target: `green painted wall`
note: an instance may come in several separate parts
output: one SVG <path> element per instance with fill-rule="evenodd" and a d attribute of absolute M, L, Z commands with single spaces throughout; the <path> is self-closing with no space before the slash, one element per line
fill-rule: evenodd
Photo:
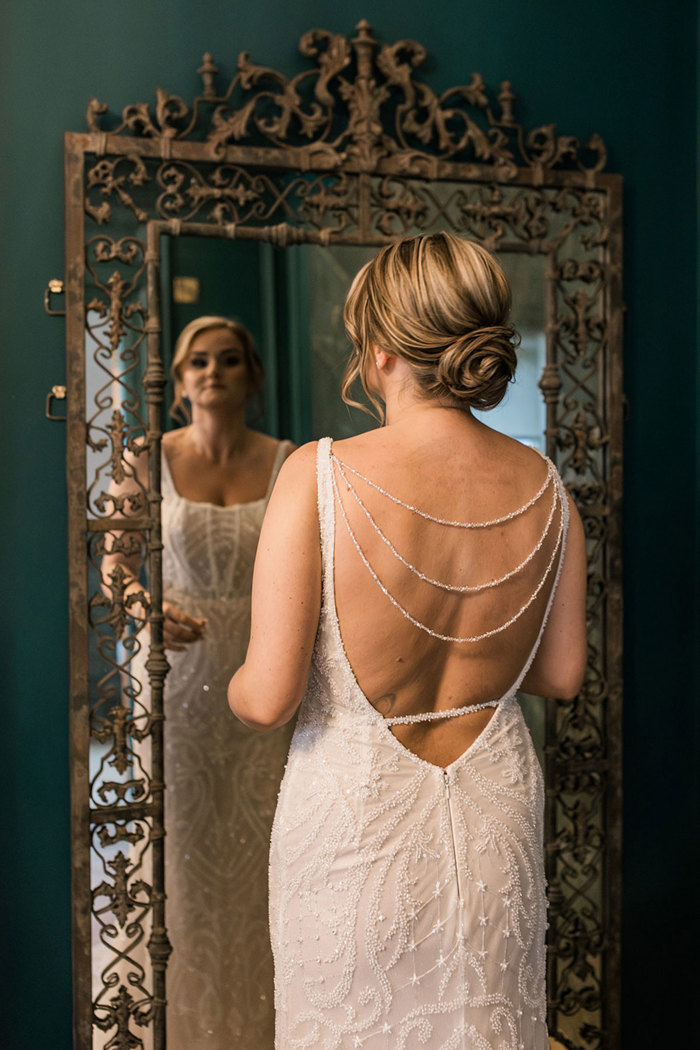
<path fill-rule="evenodd" d="M 238 0 L 6 0 L 0 13 L 2 126 L 1 257 L 2 545 L 0 625 L 3 713 L 0 733 L 3 813 L 3 995 L 2 1045 L 11 1050 L 67 1050 L 71 1040 L 67 743 L 66 552 L 63 428 L 43 420 L 44 398 L 51 385 L 64 380 L 63 323 L 43 314 L 42 297 L 47 280 L 63 273 L 62 133 L 83 128 L 87 99 L 94 94 L 115 111 L 132 102 L 151 99 L 158 84 L 190 99 L 198 87 L 195 71 L 206 49 L 228 75 L 241 48 L 257 60 L 290 73 L 301 66 L 294 41 L 312 25 L 349 33 L 359 17 L 369 17 L 382 41 L 416 37 L 429 48 L 425 76 L 437 87 L 466 82 L 478 70 L 491 88 L 507 77 L 524 100 L 517 113 L 525 127 L 550 122 L 582 139 L 598 131 L 610 146 L 609 166 L 626 179 L 626 387 L 630 410 L 626 433 L 626 663 L 625 1016 L 627 1049 L 682 1044 L 691 1034 L 686 1013 L 673 1008 L 689 990 L 691 889 L 697 881 L 691 807 L 696 794 L 697 674 L 691 656 L 698 625 L 691 610 L 697 504 L 696 221 L 697 11 L 695 0 L 449 0 L 349 0 L 341 7 L 330 0 L 243 3 Z"/>

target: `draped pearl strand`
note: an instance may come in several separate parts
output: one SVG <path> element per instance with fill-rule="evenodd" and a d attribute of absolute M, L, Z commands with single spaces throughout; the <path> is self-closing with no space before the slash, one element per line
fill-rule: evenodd
<path fill-rule="evenodd" d="M 531 499 L 521 506 L 502 516 L 489 520 L 477 522 L 466 522 L 441 518 L 432 515 L 412 505 L 401 500 L 355 469 L 339 460 L 331 450 L 331 460 L 337 466 L 349 472 L 360 479 L 393 502 L 425 519 L 438 524 L 465 529 L 481 529 L 505 523 L 521 515 L 536 503 L 544 493 L 555 474 L 554 464 L 542 453 L 537 449 L 532 449 L 543 459 L 547 466 L 547 475 L 543 484 Z"/>
<path fill-rule="evenodd" d="M 345 473 L 347 466 L 334 457 L 335 464 L 349 491 L 377 534 L 396 558 L 417 577 L 434 586 L 453 593 L 479 593 L 499 585 L 514 577 L 525 568 L 541 548 L 548 534 L 557 504 L 556 486 L 553 486 L 552 501 L 548 517 L 543 531 L 537 543 L 523 561 L 504 575 L 481 584 L 473 585 L 455 585 L 435 579 L 423 573 L 401 555 L 378 525 Z M 479 526 L 469 523 L 461 523 L 461 527 L 488 527 L 495 522 L 486 522 Z M 552 470 L 548 470 L 548 477 L 545 488 L 553 478 Z"/>
<path fill-rule="evenodd" d="M 547 477 L 537 493 L 523 505 L 505 515 L 487 521 L 475 522 L 462 522 L 435 517 L 394 496 L 355 469 L 337 459 L 331 450 L 331 480 L 334 496 L 350 539 L 370 575 L 392 605 L 410 622 L 425 633 L 439 640 L 457 643 L 476 643 L 503 632 L 520 618 L 537 598 L 551 572 L 561 545 L 564 529 L 563 493 L 552 462 L 543 456 L 547 464 Z M 435 580 L 423 573 L 401 556 L 379 527 L 348 480 L 346 472 L 353 474 L 396 504 L 425 519 L 442 525 L 467 529 L 486 528 L 512 520 L 522 514 L 539 500 L 551 483 L 553 483 L 553 499 L 546 527 L 537 544 L 523 562 L 504 576 L 481 585 L 452 585 Z M 384 585 L 366 556 L 351 526 L 338 489 L 336 470 L 346 483 L 348 490 L 364 512 L 374 530 L 395 556 L 416 576 L 435 587 L 459 593 L 475 593 L 501 584 L 523 569 L 541 548 L 550 530 L 555 510 L 560 509 L 557 537 L 544 572 L 530 596 L 514 615 L 498 626 L 476 635 L 466 636 L 449 635 L 438 632 L 413 616 Z"/>

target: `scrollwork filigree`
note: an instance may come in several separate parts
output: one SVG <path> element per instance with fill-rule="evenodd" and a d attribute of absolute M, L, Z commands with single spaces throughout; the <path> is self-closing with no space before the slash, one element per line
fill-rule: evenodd
<path fill-rule="evenodd" d="M 110 999 L 108 1004 L 101 1002 L 95 1011 L 93 1022 L 104 1033 L 116 1028 L 114 1035 L 104 1046 L 104 1050 L 144 1050 L 144 1041 L 130 1029 L 132 1022 L 141 1027 L 145 1027 L 151 1024 L 153 1017 L 153 1008 L 149 999 L 136 1001 L 125 985 L 121 984 L 116 995 Z"/>
<path fill-rule="evenodd" d="M 133 196 L 126 189 L 127 184 L 134 188 L 143 186 L 148 180 L 147 170 L 144 161 L 138 157 L 112 159 L 102 158 L 88 171 L 88 186 L 98 188 L 103 199 L 100 204 L 92 203 L 86 193 L 85 208 L 88 215 L 99 225 L 109 222 L 112 214 L 112 209 L 108 198 L 113 195 L 136 216 L 139 222 L 147 222 L 147 213 L 135 203 Z M 123 173 L 117 174 L 119 166 L 125 169 Z"/>
<path fill-rule="evenodd" d="M 108 593 L 97 593 L 90 599 L 90 610 L 92 614 L 95 609 L 106 608 L 110 611 L 105 617 L 97 618 L 91 614 L 91 621 L 96 628 L 108 625 L 112 628 L 114 635 L 118 640 L 122 639 L 128 623 L 135 618 L 143 619 L 151 605 L 144 589 L 126 591 L 134 582 L 133 574 L 117 563 L 112 571 L 102 581 L 102 586 Z"/>
<path fill-rule="evenodd" d="M 556 134 L 555 125 L 544 125 L 526 132 L 513 118 L 516 99 L 510 81 L 503 81 L 492 103 L 480 74 L 473 74 L 470 83 L 438 94 L 427 84 L 415 79 L 414 72 L 426 60 L 425 48 L 411 39 L 380 47 L 368 22 L 362 20 L 351 40 L 324 30 L 311 30 L 300 39 L 300 52 L 317 65 L 290 78 L 270 68 L 253 63 L 246 51 L 240 54 L 235 75 L 223 95 L 215 95 L 216 68 L 208 52 L 200 69 L 205 92 L 189 106 L 179 97 L 158 89 L 153 112 L 146 103 L 128 104 L 111 136 L 129 134 L 173 142 L 185 140 L 195 134 L 204 138 L 215 156 L 231 145 L 269 146 L 296 150 L 296 166 L 309 169 L 322 160 L 324 166 L 373 173 L 388 164 L 391 170 L 417 171 L 422 158 L 471 162 L 500 182 L 513 182 L 521 168 L 532 169 L 541 182 L 545 173 L 566 168 L 597 172 L 605 166 L 606 152 L 600 136 L 592 136 L 583 149 L 574 136 Z M 104 197 L 115 193 L 130 207 L 137 208 L 124 186 L 125 177 L 135 185 L 144 173 L 135 168 L 128 176 L 115 175 L 115 166 L 102 160 L 92 173 L 93 185 L 99 185 Z M 87 111 L 88 128 L 95 134 L 102 133 L 107 107 L 92 98 Z M 90 212 L 97 221 L 106 221 L 104 205 Z"/>

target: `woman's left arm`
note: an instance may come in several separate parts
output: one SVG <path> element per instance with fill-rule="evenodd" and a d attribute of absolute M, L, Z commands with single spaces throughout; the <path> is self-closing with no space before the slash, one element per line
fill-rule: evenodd
<path fill-rule="evenodd" d="M 244 663 L 231 680 L 228 690 L 229 705 L 238 718 L 251 728 L 263 731 L 283 725 L 293 717 L 303 697 L 320 616 L 321 594 L 321 558 L 317 503 L 316 462 L 317 443 L 310 443 L 292 453 L 281 468 L 266 513 L 257 550 L 252 589 L 251 637 Z"/>

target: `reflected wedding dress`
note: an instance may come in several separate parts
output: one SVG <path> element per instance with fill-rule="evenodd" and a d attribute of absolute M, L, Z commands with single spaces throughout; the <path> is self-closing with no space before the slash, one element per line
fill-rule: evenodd
<path fill-rule="evenodd" d="M 258 501 L 224 507 L 185 499 L 176 492 L 165 455 L 162 460 L 163 581 L 165 599 L 183 608 L 189 615 L 208 618 L 205 637 L 180 651 L 167 651 L 170 669 L 165 688 L 166 876 L 166 923 L 173 950 L 167 969 L 167 1050 L 272 1050 L 274 1038 L 272 962 L 269 944 L 266 883 L 270 831 L 291 733 L 290 727 L 263 735 L 250 731 L 232 716 L 226 700 L 227 682 L 244 659 L 250 630 L 250 597 L 253 566 L 262 520 L 273 483 L 290 447 L 285 441 L 279 447 L 266 496 Z"/>
<path fill-rule="evenodd" d="M 559 476 L 549 460 L 547 488 L 559 510 L 559 534 L 544 579 L 554 580 L 537 640 L 519 678 L 501 699 L 477 707 L 496 706 L 495 713 L 473 745 L 444 769 L 412 754 L 392 734 L 390 724 L 432 720 L 433 714 L 386 720 L 363 695 L 346 656 L 336 613 L 333 570 L 336 503 L 350 532 L 338 491 L 335 470 L 346 478 L 327 438 L 318 447 L 318 490 L 323 572 L 322 610 L 306 695 L 300 710 L 273 827 L 270 870 L 271 935 L 275 964 L 276 1048 L 284 1050 L 546 1050 L 545 951 L 546 902 L 543 863 L 543 777 L 515 694 L 537 650 L 562 561 L 569 509 Z"/>

